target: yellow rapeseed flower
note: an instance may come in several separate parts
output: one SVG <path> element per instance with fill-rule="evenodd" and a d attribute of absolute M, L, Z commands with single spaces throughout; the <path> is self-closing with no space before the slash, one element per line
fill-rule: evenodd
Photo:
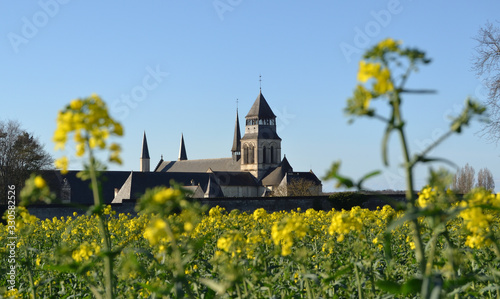
<path fill-rule="evenodd" d="M 166 233 L 167 224 L 164 220 L 160 218 L 156 218 L 156 219 L 152 221 L 148 227 L 145 230 L 143 234 L 144 238 L 148 240 L 149 241 L 151 245 L 155 245 L 159 243 L 163 239 L 167 238 L 167 231 Z"/>
<path fill-rule="evenodd" d="M 377 48 L 380 50 L 391 51 L 397 51 L 398 48 L 401 43 L 401 41 L 399 40 L 395 40 L 391 38 L 386 38 L 388 39 L 383 40 L 377 44 Z"/>
<path fill-rule="evenodd" d="M 390 91 L 394 91 L 394 87 L 391 78 L 391 74 L 388 68 L 384 67 L 378 62 L 368 62 L 361 60 L 359 66 L 357 77 L 358 81 L 365 83 L 370 80 L 374 79 L 373 87 L 373 91 L 378 94 L 383 94 Z"/>
<path fill-rule="evenodd" d="M 264 218 L 267 213 L 265 209 L 261 208 L 257 209 L 253 212 L 252 217 L 253 215 L 253 219 L 257 221 L 259 219 Z"/>
<path fill-rule="evenodd" d="M 298 238 L 302 238 L 306 235 L 309 230 L 309 226 L 305 222 L 301 216 L 296 216 L 292 217 L 287 217 L 283 218 L 280 222 L 275 222 L 271 229 L 271 237 L 275 245 L 281 245 L 281 255 L 284 256 L 291 254 L 291 250 L 294 243 L 294 236 Z"/>
<path fill-rule="evenodd" d="M 367 62 L 363 60 L 361 60 L 359 64 L 359 68 L 357 77 L 359 81 L 364 83 L 373 78 L 377 75 L 380 71 L 381 66 L 380 63 L 375 63 Z"/>
<path fill-rule="evenodd" d="M 181 196 L 181 191 L 177 189 L 170 188 L 166 188 L 162 190 L 153 195 L 153 199 L 156 203 L 161 204 L 162 204 L 179 196 L 180 194 Z"/>
<path fill-rule="evenodd" d="M 59 111 L 57 119 L 57 127 L 54 133 L 53 140 L 56 144 L 56 149 L 64 149 L 69 134 L 74 134 L 74 140 L 76 144 L 76 155 L 80 157 L 84 155 L 87 145 L 92 149 L 98 148 L 101 149 L 107 149 L 106 141 L 110 135 L 123 136 L 123 130 L 122 125 L 110 117 L 107 106 L 101 98 L 95 94 L 90 95 L 92 96 L 86 98 L 73 100 L 63 110 Z M 115 162 L 121 165 L 121 159 L 119 156 L 121 150 L 118 145 L 113 143 L 109 148 L 111 152 L 109 159 L 110 162 Z"/>
<path fill-rule="evenodd" d="M 74 110 L 79 110 L 81 109 L 83 105 L 83 101 L 79 99 L 75 99 L 70 102 L 70 108 Z"/>
<path fill-rule="evenodd" d="M 379 94 L 385 94 L 386 92 L 393 91 L 394 87 L 391 81 L 389 69 L 385 68 L 383 68 L 380 72 L 376 74 L 375 79 L 376 77 L 376 82 L 373 87 L 375 92 Z"/>
<path fill-rule="evenodd" d="M 41 189 L 45 187 L 46 187 L 46 181 L 39 175 L 34 178 L 34 182 L 35 186 L 39 189 Z"/>
<path fill-rule="evenodd" d="M 59 159 L 56 159 L 55 162 L 55 167 L 60 170 L 62 174 L 67 174 L 68 172 L 68 167 L 69 161 L 67 157 L 63 157 Z"/>

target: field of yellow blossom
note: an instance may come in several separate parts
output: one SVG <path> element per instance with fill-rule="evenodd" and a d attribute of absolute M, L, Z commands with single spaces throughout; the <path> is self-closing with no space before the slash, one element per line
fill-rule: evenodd
<path fill-rule="evenodd" d="M 189 214 L 190 209 L 161 218 L 154 214 L 143 213 L 134 217 L 124 214 L 116 215 L 108 205 L 104 210 L 113 250 L 117 298 L 159 298 L 163 296 L 209 298 L 219 297 L 244 298 L 373 298 L 396 292 L 412 298 L 420 288 L 410 229 L 400 214 L 388 206 L 372 211 L 356 207 L 349 211 L 318 211 L 312 210 L 268 213 L 262 208 L 250 213 L 213 208 L 197 218 Z M 40 220 L 20 207 L 17 231 L 19 237 L 17 247 L 19 268 L 18 292 L 7 293 L 6 280 L 0 280 L 1 294 L 29 298 L 31 284 L 37 298 L 93 298 L 92 288 L 102 289 L 103 272 L 97 215 L 75 215 L 71 217 Z M 498 291 L 487 278 L 498 272 L 498 261 L 491 247 L 470 238 L 471 220 L 479 211 L 471 210 L 447 223 L 449 244 L 443 241 L 438 242 L 434 264 L 449 280 L 442 287 L 449 293 L 479 297 L 497 297 Z M 171 198 L 178 190 L 164 189 L 151 198 L 164 206 L 166 198 Z M 432 189 L 423 189 L 419 200 L 424 204 L 432 204 Z M 487 216 L 487 227 L 498 230 L 499 218 L 498 213 Z M 7 256 L 4 246 L 0 262 L 2 272 L 6 274 Z M 497 201 L 497 196 L 479 190 L 475 198 L 489 198 Z M 421 218 L 423 237 L 428 243 L 427 224 Z M 5 243 L 8 236 L 6 227 L 2 225 L 0 239 Z M 399 217 L 400 224 L 387 231 L 389 222 L 397 223 Z M 453 251 L 441 250 L 446 247 L 453 247 Z"/>

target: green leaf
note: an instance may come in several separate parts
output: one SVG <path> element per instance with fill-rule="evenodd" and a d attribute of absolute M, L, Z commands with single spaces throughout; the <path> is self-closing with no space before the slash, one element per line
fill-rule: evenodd
<path fill-rule="evenodd" d="M 226 291 L 227 287 L 224 285 L 213 280 L 205 278 L 200 278 L 200 282 L 202 283 L 219 294 L 224 294 Z"/>
<path fill-rule="evenodd" d="M 402 294 L 406 295 L 418 293 L 421 289 L 422 283 L 422 279 L 418 278 L 411 278 L 403 284 L 401 290 Z"/>
<path fill-rule="evenodd" d="M 389 165 L 388 158 L 388 149 L 387 147 L 390 134 L 394 128 L 395 127 L 391 124 L 388 124 L 388 125 L 385 131 L 382 142 L 382 152 L 383 162 L 385 166 L 388 166 Z"/>
<path fill-rule="evenodd" d="M 352 179 L 342 176 L 338 173 L 341 163 L 340 161 L 335 161 L 332 165 L 330 169 L 327 174 L 322 178 L 325 180 L 335 179 L 338 181 L 336 185 L 337 188 L 344 186 L 347 188 L 351 188 L 355 185 Z"/>
<path fill-rule="evenodd" d="M 376 281 L 376 286 L 382 290 L 393 294 L 401 294 L 402 288 L 402 286 L 398 283 L 393 281 L 387 280 L 378 280 L 380 281 Z"/>
<path fill-rule="evenodd" d="M 362 187 L 362 183 L 364 183 L 364 181 L 370 178 L 378 175 L 382 173 L 381 172 L 380 170 L 375 170 L 377 171 L 373 171 L 365 175 L 361 178 L 357 184 L 357 185 L 360 190 L 364 189 Z"/>
<path fill-rule="evenodd" d="M 323 281 L 326 283 L 333 281 L 339 277 L 348 273 L 351 273 L 352 271 L 352 266 L 351 264 L 340 268 L 336 271 L 332 275 L 327 278 L 326 277 Z"/>
<path fill-rule="evenodd" d="M 323 180 L 326 180 L 335 179 L 336 177 L 341 164 L 341 162 L 339 161 L 334 161 L 331 166 L 329 171 L 327 173 L 323 178 Z"/>
<path fill-rule="evenodd" d="M 428 158 L 420 156 L 418 159 L 418 161 L 420 161 L 424 163 L 428 163 L 441 162 L 449 165 L 455 168 L 457 167 L 457 165 L 451 161 L 447 159 L 443 158 Z"/>
<path fill-rule="evenodd" d="M 388 280 L 380 280 L 376 282 L 377 287 L 384 291 L 394 294 L 401 295 L 399 294 L 406 295 L 415 294 L 419 292 L 422 284 L 422 280 L 418 278 L 411 278 L 403 284 L 400 284 L 396 282 Z"/>

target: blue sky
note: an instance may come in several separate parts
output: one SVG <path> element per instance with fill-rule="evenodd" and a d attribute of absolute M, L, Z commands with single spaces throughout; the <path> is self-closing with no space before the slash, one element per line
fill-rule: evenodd
<path fill-rule="evenodd" d="M 110 165 L 113 170 L 138 170 L 142 133 L 147 132 L 152 168 L 162 156 L 167 160 L 175 160 L 178 154 L 180 137 L 183 133 L 189 159 L 230 157 L 237 99 L 239 103 L 240 120 L 244 118 L 259 92 L 259 75 L 262 75 L 262 92 L 278 118 L 278 133 L 282 139 L 282 150 L 296 171 L 312 170 L 321 178 L 334 160 L 343 160 L 342 173 L 356 177 L 375 169 L 384 170 L 384 174 L 366 183 L 372 189 L 404 189 L 404 180 L 397 165 L 402 161 L 396 138 L 391 138 L 391 167 L 383 168 L 380 151 L 383 125 L 375 120 L 364 119 L 348 124 L 343 108 L 355 85 L 358 62 L 364 50 L 386 37 L 403 40 L 404 44 L 424 50 L 434 61 L 409 79 L 409 87 L 438 90 L 437 94 L 406 97 L 403 109 L 408 122 L 408 138 L 413 154 L 448 129 L 448 116 L 458 113 L 467 95 L 484 101 L 485 88 L 471 70 L 475 44 L 473 38 L 486 22 L 498 20 L 500 1 L 317 1 L 313 2 L 297 1 L 220 0 L 210 1 L 121 1 L 41 0 L 37 1 L 1 1 L 0 6 L 0 120 L 15 119 L 39 138 L 54 157 L 73 153 L 70 146 L 66 152 L 54 152 L 52 139 L 57 111 L 74 98 L 87 96 L 94 92 L 106 100 L 114 117 L 121 121 L 125 129 L 125 136 L 119 140 L 124 149 L 122 166 Z M 450 159 L 460 166 L 470 163 L 476 170 L 487 166 L 496 178 L 497 191 L 500 186 L 500 160 L 497 146 L 478 136 L 481 125 L 475 124 L 462 134 L 451 138 L 432 153 Z M 426 183 L 427 166 L 417 167 L 417 188 Z M 82 163 L 73 157 L 70 168 L 79 169 Z M 324 182 L 324 190 L 333 191 L 333 182 Z M 383 111 L 386 104 L 380 102 L 373 105 Z"/>

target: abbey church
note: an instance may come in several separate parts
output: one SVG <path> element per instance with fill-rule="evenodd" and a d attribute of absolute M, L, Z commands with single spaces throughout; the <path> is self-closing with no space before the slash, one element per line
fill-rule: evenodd
<path fill-rule="evenodd" d="M 231 157 L 223 158 L 189 160 L 183 136 L 181 136 L 179 155 L 176 160 L 166 161 L 162 158 L 155 164 L 151 163 L 147 141 L 145 132 L 142 141 L 142 150 L 139 163 L 139 171 L 106 171 L 102 173 L 102 194 L 105 203 L 120 203 L 137 200 L 148 189 L 160 186 L 169 186 L 173 180 L 192 192 L 194 198 L 286 196 L 301 195 L 319 195 L 322 191 L 322 183 L 312 171 L 298 172 L 293 169 L 286 157 L 282 157 L 281 140 L 277 132 L 276 117 L 261 91 L 245 117 L 244 135 L 241 136 L 239 117 L 237 111 L 232 144 L 228 139 L 228 149 L 231 153 Z M 79 171 L 73 169 L 63 175 L 57 170 L 47 170 L 42 173 L 50 188 L 58 194 L 63 203 L 92 204 L 92 194 L 87 182 L 81 180 L 78 176 Z M 296 192 L 299 185 L 301 192 Z"/>
<path fill-rule="evenodd" d="M 160 160 L 153 169 L 150 163 L 149 151 L 145 132 L 143 137 L 142 152 L 140 160 L 140 172 L 132 172 L 116 193 L 113 203 L 135 198 L 135 193 L 139 193 L 147 187 L 168 183 L 172 179 L 192 191 L 195 197 L 257 197 L 270 195 L 279 191 L 281 195 L 287 195 L 287 188 L 296 181 L 308 182 L 308 190 L 311 195 L 317 195 L 321 193 L 322 187 L 321 182 L 312 171 L 306 172 L 295 172 L 287 159 L 281 155 L 281 140 L 276 129 L 276 116 L 260 91 L 249 112 L 245 117 L 245 128 L 243 137 L 241 137 L 239 118 L 237 112 L 230 158 L 224 158 L 189 160 L 186 149 L 183 136 L 181 136 L 179 155 L 177 160 L 171 161 Z"/>

